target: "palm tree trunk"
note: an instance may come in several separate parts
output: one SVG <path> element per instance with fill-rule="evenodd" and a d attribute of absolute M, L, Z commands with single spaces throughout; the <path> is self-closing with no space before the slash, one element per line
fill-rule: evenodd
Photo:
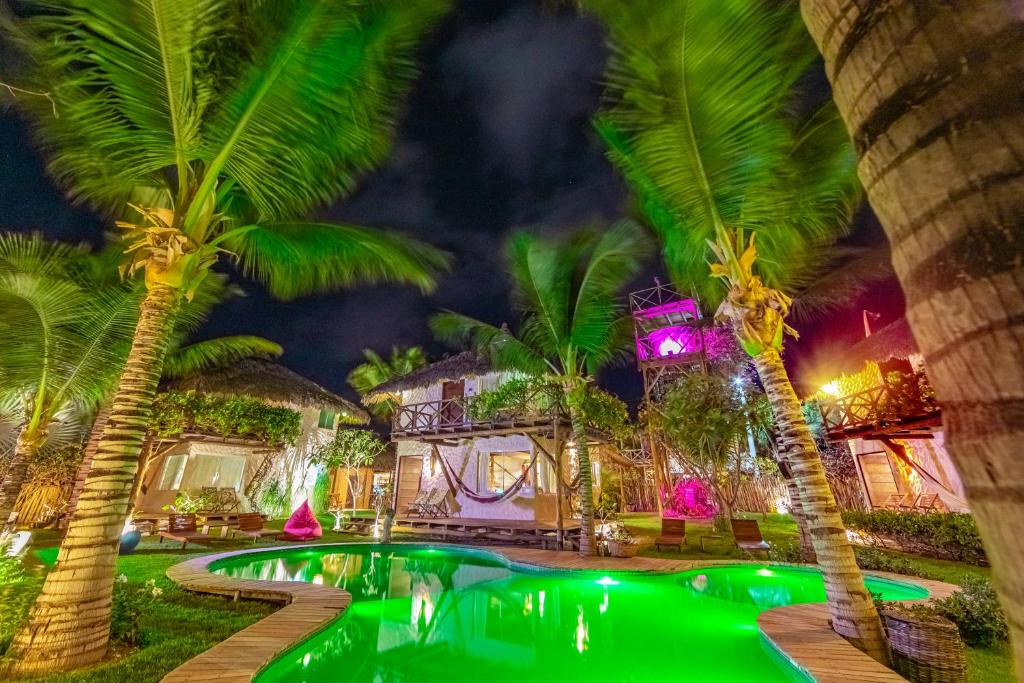
<path fill-rule="evenodd" d="M 583 556 L 591 556 L 596 554 L 596 545 L 593 515 L 593 477 L 585 424 L 581 410 L 577 407 L 570 405 L 569 410 L 577 455 L 580 477 L 581 532 L 579 554 Z"/>
<path fill-rule="evenodd" d="M 58 525 L 61 528 L 66 528 L 75 511 L 94 458 L 98 449 L 102 435 L 110 415 L 110 407 L 109 403 L 103 403 L 97 412 L 90 433 L 89 438 L 83 451 L 83 459 L 78 471 L 76 477 L 67 507 Z"/>
<path fill-rule="evenodd" d="M 120 538 L 129 507 L 132 488 L 161 372 L 172 319 L 178 298 L 178 290 L 158 283 L 151 286 L 142 305 L 133 343 L 112 404 L 111 413 L 66 536 L 60 547 L 56 566 L 47 576 L 41 593 L 31 611 L 28 624 L 17 633 L 8 653 L 12 658 L 11 671 L 21 674 L 60 671 L 97 662 L 105 656 L 109 638 L 112 589 Z"/>
<path fill-rule="evenodd" d="M 818 562 L 822 572 L 834 629 L 876 660 L 885 663 L 889 662 L 889 652 L 882 625 L 847 538 L 838 507 L 830 488 L 812 434 L 803 417 L 800 403 L 793 389 L 778 351 L 770 346 L 753 359 L 772 408 L 779 433 L 779 453 L 790 466 L 810 531 Z"/>
<path fill-rule="evenodd" d="M 1024 440 L 1024 242 L 1024 129 L 1018 96 L 1024 63 L 1020 4 L 1006 0 L 954 3 L 926 3 L 898 0 L 876 6 L 850 0 L 802 0 L 804 20 L 823 55 L 836 102 L 860 157 L 859 176 L 892 246 L 893 264 L 907 298 L 907 315 L 942 410 L 946 445 L 961 477 L 987 551 L 1002 604 L 1008 619 L 1018 668 L 1024 676 L 1024 594 L 1017 579 L 1024 558 L 1024 469 L 1020 465 L 1020 445 Z"/>
<path fill-rule="evenodd" d="M 28 469 L 38 452 L 40 439 L 38 434 L 32 434 L 30 429 L 24 427 L 20 432 L 16 443 L 15 452 L 0 489 L 0 529 L 5 524 L 14 510 L 19 496 L 24 485 L 28 478 Z"/>

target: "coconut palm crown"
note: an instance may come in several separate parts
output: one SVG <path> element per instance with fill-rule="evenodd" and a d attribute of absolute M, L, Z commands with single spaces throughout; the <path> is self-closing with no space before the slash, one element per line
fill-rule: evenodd
<path fill-rule="evenodd" d="M 181 301 L 193 297 L 215 263 L 224 258 L 283 298 L 370 281 L 402 281 L 427 289 L 447 259 L 438 251 L 396 234 L 306 218 L 314 209 L 352 191 L 362 174 L 376 166 L 388 151 L 394 123 L 415 71 L 412 60 L 417 42 L 447 7 L 446 0 L 373 1 L 281 0 L 266 3 L 231 0 L 72 0 L 60 3 L 31 0 L 0 12 L 0 25 L 5 37 L 5 80 L 46 155 L 49 172 L 70 196 L 114 220 L 127 244 L 122 272 L 142 272 L 146 286 L 131 346 L 105 428 L 73 519 L 27 624 L 13 640 L 11 669 L 24 673 L 69 669 L 103 659 L 109 638 L 110 604 L 118 537 L 125 518 L 148 419 Z"/>
<path fill-rule="evenodd" d="M 812 281 L 824 260 L 821 255 L 845 230 L 857 196 L 855 156 L 831 103 L 817 107 L 799 88 L 816 54 L 794 3 L 761 3 L 748 0 L 640 0 L 628 3 L 594 0 L 588 3 L 607 25 L 614 51 L 607 72 L 607 102 L 595 123 L 612 160 L 630 184 L 641 212 L 660 238 L 665 262 L 677 281 L 695 284 L 709 302 L 720 303 L 716 317 L 731 324 L 742 347 L 752 357 L 779 426 L 780 455 L 794 475 L 825 580 L 834 627 L 878 660 L 887 661 L 888 652 L 880 622 L 855 562 L 818 454 L 781 358 L 783 335 L 794 331 L 784 322 L 791 306 L 790 293 Z"/>
<path fill-rule="evenodd" d="M 496 367 L 545 377 L 562 390 L 573 429 L 580 474 L 582 521 L 581 555 L 595 553 L 593 517 L 592 478 L 583 409 L 587 383 L 600 368 L 630 348 L 632 330 L 619 297 L 622 289 L 638 271 L 648 251 L 648 243 L 638 225 L 623 222 L 604 232 L 586 229 L 557 241 L 541 239 L 525 231 L 514 234 L 508 243 L 507 258 L 513 304 L 522 316 L 515 332 L 453 312 L 440 313 L 432 321 L 432 329 L 439 338 L 456 341 L 468 339 L 473 346 L 489 354 Z"/>

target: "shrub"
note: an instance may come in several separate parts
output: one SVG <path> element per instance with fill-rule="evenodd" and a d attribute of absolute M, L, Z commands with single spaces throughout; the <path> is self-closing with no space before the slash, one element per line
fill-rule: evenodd
<path fill-rule="evenodd" d="M 126 576 L 122 574 L 115 579 L 111 611 L 111 638 L 127 645 L 134 646 L 142 644 L 142 634 L 140 623 L 142 616 L 152 609 L 152 605 L 162 593 L 162 589 L 156 586 L 155 580 L 151 579 L 142 584 L 129 584 Z"/>
<path fill-rule="evenodd" d="M 854 546 L 854 551 L 857 563 L 860 569 L 887 572 L 906 575 L 919 576 L 923 578 L 937 578 L 918 565 L 904 558 L 874 548 Z"/>
<path fill-rule="evenodd" d="M 946 513 L 936 512 L 920 514 L 886 510 L 875 510 L 869 512 L 849 511 L 843 512 L 843 522 L 847 528 L 859 532 L 875 545 L 884 546 L 891 540 L 902 550 L 929 556 L 956 560 L 978 565 L 988 564 L 975 521 L 971 515 L 962 513 Z"/>
<path fill-rule="evenodd" d="M 279 480 L 274 479 L 263 487 L 260 492 L 257 507 L 264 514 L 273 519 L 282 518 L 288 514 L 290 505 L 290 501 Z"/>
<path fill-rule="evenodd" d="M 150 429 L 159 436 L 173 436 L 189 430 L 226 437 L 253 438 L 273 445 L 294 444 L 300 432 L 300 413 L 287 408 L 275 407 L 261 401 L 246 397 L 223 398 L 191 391 L 168 391 L 158 395 L 154 401 Z"/>
<path fill-rule="evenodd" d="M 998 601 L 997 595 L 989 580 L 975 575 L 966 575 L 961 583 L 961 588 L 948 597 L 930 601 L 929 609 L 955 623 L 965 643 L 975 647 L 987 647 L 1008 641 L 1009 635 L 1008 624 Z"/>
<path fill-rule="evenodd" d="M 316 515 L 327 513 L 330 501 L 330 474 L 325 470 L 321 470 L 318 474 L 313 487 L 310 498 L 310 505 Z"/>
<path fill-rule="evenodd" d="M 805 561 L 803 557 L 802 549 L 799 543 L 789 542 L 785 543 L 772 543 L 768 550 L 768 558 L 773 562 L 799 564 Z"/>

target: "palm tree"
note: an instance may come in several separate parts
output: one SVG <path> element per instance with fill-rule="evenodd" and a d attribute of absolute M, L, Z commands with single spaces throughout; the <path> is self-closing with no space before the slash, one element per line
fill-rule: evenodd
<path fill-rule="evenodd" d="M 317 206 L 350 192 L 361 175 L 386 155 L 395 118 L 415 71 L 412 60 L 417 41 L 446 8 L 446 0 L 411 0 L 399 3 L 340 3 L 323 0 L 241 3 L 228 0 L 160 0 L 144 3 L 121 0 L 75 0 L 58 4 L 31 1 L 19 4 L 19 15 L 0 13 L 16 87 L 45 96 L 23 95 L 16 100 L 48 157 L 48 170 L 73 198 L 115 218 L 129 244 L 125 272 L 144 272 L 146 287 L 133 340 L 98 451 L 76 513 L 26 626 L 15 638 L 11 651 L 18 672 L 54 671 L 98 661 L 106 652 L 117 539 L 124 521 L 147 422 L 179 303 L 190 297 L 214 264 L 227 255 L 243 273 L 264 281 L 273 295 L 289 297 L 370 281 L 401 280 L 429 289 L 433 272 L 447 262 L 439 252 L 404 237 L 354 226 L 302 220 Z"/>
<path fill-rule="evenodd" d="M 18 435 L 10 463 L 0 483 L 0 519 L 7 519 L 25 482 L 28 469 L 40 449 L 60 447 L 80 440 L 89 415 L 99 409 L 98 429 L 94 427 L 89 444 L 97 443 L 105 418 L 105 407 L 129 349 L 143 288 L 139 282 L 121 282 L 110 260 L 111 248 L 94 255 L 85 248 L 44 241 L 39 235 L 14 234 L 0 235 L 0 330 L 5 338 L 4 353 L 0 358 L 0 394 L 24 405 L 12 411 Z M 236 291 L 220 273 L 205 279 L 193 299 L 184 306 L 177 317 L 164 370 L 166 378 L 217 367 L 251 355 L 280 355 L 283 349 L 278 344 L 256 336 L 242 335 L 216 338 L 186 345 L 183 340 L 205 319 L 211 307 Z M 87 457 L 82 466 L 87 473 L 91 459 Z"/>
<path fill-rule="evenodd" d="M 860 156 L 859 176 L 892 246 L 892 260 L 907 299 L 908 320 L 923 353 L 947 429 L 945 443 L 958 470 L 988 552 L 1001 602 L 1009 621 L 1018 669 L 1024 671 L 1024 595 L 1015 584 L 1024 556 L 1024 473 L 1019 466 L 1019 445 L 1024 439 L 1024 316 L 1024 278 L 1021 271 L 1024 159 L 1018 152 L 1023 127 L 1019 96 L 1022 50 L 1020 5 L 1007 2 L 936 3 L 925 10 L 909 0 L 890 1 L 877 11 L 849 0 L 801 1 L 806 26 L 823 55 L 834 98 Z"/>
<path fill-rule="evenodd" d="M 630 348 L 632 327 L 623 316 L 618 294 L 638 270 L 647 251 L 647 242 L 638 226 L 625 221 L 602 233 L 585 229 L 568 238 L 552 242 L 522 231 L 513 235 L 506 251 L 514 306 L 523 314 L 516 333 L 454 312 L 439 313 L 432 321 L 432 329 L 439 338 L 451 340 L 470 339 L 474 347 L 489 354 L 497 367 L 543 378 L 561 391 L 560 403 L 566 406 L 573 433 L 580 477 L 582 524 L 580 555 L 592 555 L 596 551 L 593 520 L 592 475 L 584 409 L 590 381 L 599 368 Z"/>
<path fill-rule="evenodd" d="M 393 345 L 389 359 L 385 359 L 372 349 L 364 349 L 363 354 L 366 361 L 353 369 L 348 375 L 347 380 L 349 384 L 361 397 L 365 397 L 377 387 L 395 378 L 405 375 L 423 367 L 427 364 L 427 358 L 422 348 L 417 345 L 406 349 Z M 382 419 L 388 419 L 398 406 L 393 399 L 384 399 L 373 403 L 366 404 L 371 413 Z"/>
<path fill-rule="evenodd" d="M 792 292 L 813 279 L 820 253 L 844 231 L 857 194 L 852 153 L 831 106 L 813 108 L 800 98 L 799 84 L 814 56 L 794 7 L 786 3 L 756 3 L 745 0 L 654 0 L 620 3 L 593 2 L 609 27 L 615 51 L 608 69 L 608 105 L 596 123 L 613 159 L 635 191 L 641 209 L 661 239 L 665 261 L 677 280 L 696 283 L 708 300 L 722 300 L 716 317 L 730 322 L 744 350 L 752 357 L 779 426 L 779 453 L 794 478 L 825 581 L 834 628 L 879 661 L 888 661 L 887 647 L 881 624 L 852 552 L 818 454 L 781 357 L 783 335 Z M 708 258 L 714 259 L 710 273 L 728 286 L 724 296 L 706 272 Z"/>

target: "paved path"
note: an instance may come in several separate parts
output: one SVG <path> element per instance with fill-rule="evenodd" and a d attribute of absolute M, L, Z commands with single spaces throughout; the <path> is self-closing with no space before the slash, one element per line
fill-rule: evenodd
<path fill-rule="evenodd" d="M 206 555 L 169 567 L 167 576 L 187 590 L 284 603 L 285 607 L 181 665 L 162 679 L 162 683 L 248 683 L 271 661 L 289 647 L 319 631 L 344 612 L 351 601 L 351 595 L 344 590 L 307 583 L 235 579 L 210 573 L 207 567 L 214 561 L 235 555 L 272 551 L 279 548 L 261 548 Z M 905 679 L 859 651 L 830 628 L 828 607 L 820 602 L 776 608 L 763 612 L 758 618 L 758 625 L 764 636 L 789 660 L 821 683 L 847 683 L 852 680 L 872 683 L 905 683 Z M 490 551 L 504 556 L 516 564 L 567 570 L 626 571 L 671 573 L 711 566 L 737 564 L 743 560 L 677 560 L 640 557 L 628 558 L 596 557 L 581 558 L 577 553 L 515 547 L 485 547 Z M 928 588 L 931 597 L 945 597 L 957 588 L 948 584 L 914 578 L 914 582 Z M 865 573 L 906 582 L 909 577 L 879 572 Z"/>

